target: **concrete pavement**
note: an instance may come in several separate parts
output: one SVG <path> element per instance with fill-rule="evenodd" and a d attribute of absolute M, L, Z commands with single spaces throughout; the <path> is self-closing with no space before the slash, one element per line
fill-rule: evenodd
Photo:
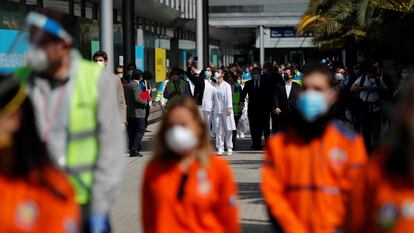
<path fill-rule="evenodd" d="M 250 139 L 238 140 L 237 144 L 240 149 L 231 156 L 223 157 L 228 161 L 232 168 L 238 187 L 240 215 L 240 219 L 244 233 L 268 233 L 272 232 L 259 187 L 260 171 L 259 169 L 261 165 L 263 156 L 261 152 L 256 152 L 247 150 L 251 145 Z M 124 157 L 128 164 L 126 168 L 125 174 L 118 198 L 111 213 L 112 225 L 115 233 L 142 233 L 140 214 L 140 191 L 143 169 L 145 165 L 149 160 L 152 154 L 151 149 L 154 137 L 159 123 L 148 126 L 151 133 L 147 133 L 144 138 L 143 149 L 144 158 L 134 158 Z"/>

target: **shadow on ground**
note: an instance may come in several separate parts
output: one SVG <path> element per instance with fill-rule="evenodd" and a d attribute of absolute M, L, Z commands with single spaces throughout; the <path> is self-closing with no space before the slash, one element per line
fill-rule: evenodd
<path fill-rule="evenodd" d="M 255 204 L 263 204 L 263 197 L 261 192 L 259 183 L 251 182 L 240 182 L 237 184 L 238 188 L 238 195 L 240 200 L 242 200 Z"/>

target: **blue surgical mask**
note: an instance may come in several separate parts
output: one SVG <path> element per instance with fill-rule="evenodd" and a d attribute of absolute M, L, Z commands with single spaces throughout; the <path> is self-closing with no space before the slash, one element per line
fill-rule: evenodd
<path fill-rule="evenodd" d="M 306 121 L 311 122 L 315 121 L 317 118 L 325 114 L 328 110 L 328 104 L 325 96 L 322 92 L 309 90 L 302 93 L 299 97 L 297 104 L 298 109 Z"/>
<path fill-rule="evenodd" d="M 212 73 L 209 71 L 204 71 L 204 75 L 205 79 L 207 79 L 211 77 Z"/>

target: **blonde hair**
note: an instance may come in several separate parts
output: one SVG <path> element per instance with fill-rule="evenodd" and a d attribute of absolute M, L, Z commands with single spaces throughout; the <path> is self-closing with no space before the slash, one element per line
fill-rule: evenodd
<path fill-rule="evenodd" d="M 205 125 L 195 102 L 192 98 L 186 97 L 176 97 L 169 101 L 167 112 L 163 118 L 160 129 L 156 137 L 155 154 L 153 160 L 171 161 L 172 160 L 180 160 L 181 157 L 169 149 L 166 143 L 165 135 L 171 126 L 169 120 L 172 110 L 178 108 L 184 108 L 190 111 L 192 115 L 194 120 L 202 133 L 200 134 L 198 139 L 199 143 L 194 152 L 198 160 L 203 168 L 207 167 L 209 162 L 209 158 L 213 152 L 212 148 L 210 144 Z"/>

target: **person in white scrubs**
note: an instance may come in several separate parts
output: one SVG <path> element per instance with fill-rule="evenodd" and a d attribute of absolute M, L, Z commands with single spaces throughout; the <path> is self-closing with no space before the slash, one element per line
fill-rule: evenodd
<path fill-rule="evenodd" d="M 202 105 L 200 106 L 200 110 L 202 114 L 205 125 L 207 131 L 207 135 L 211 138 L 215 137 L 214 136 L 211 129 L 212 129 L 213 109 L 213 95 L 215 88 L 211 80 L 212 74 L 211 68 L 207 67 L 204 72 L 204 81 L 205 85 L 203 94 Z"/>
<path fill-rule="evenodd" d="M 224 154 L 224 146 L 226 143 L 227 151 L 227 155 L 231 155 L 233 152 L 232 131 L 236 129 L 233 113 L 232 90 L 230 84 L 224 81 L 224 73 L 222 69 L 218 69 L 215 74 L 215 78 L 217 81 L 213 95 L 213 128 L 216 135 L 216 146 L 218 150 L 218 154 L 220 155 Z"/>

